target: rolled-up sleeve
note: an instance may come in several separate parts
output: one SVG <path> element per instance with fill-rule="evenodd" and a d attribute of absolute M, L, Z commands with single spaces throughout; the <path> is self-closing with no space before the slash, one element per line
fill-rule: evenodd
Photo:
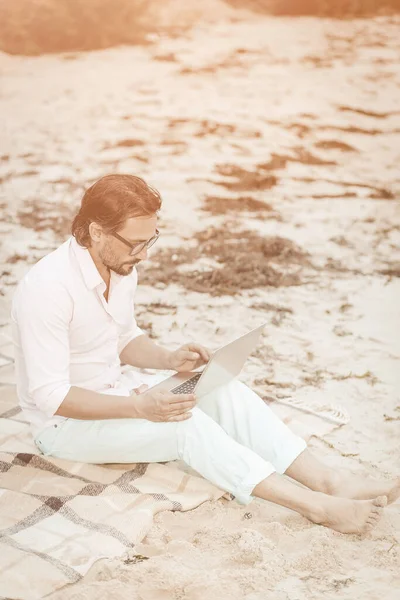
<path fill-rule="evenodd" d="M 20 349 L 24 357 L 29 394 L 39 409 L 49 417 L 55 414 L 70 390 L 70 357 L 69 328 L 73 313 L 73 300 L 63 283 L 41 281 L 33 284 L 28 282 L 19 289 L 18 301 L 15 306 L 14 315 L 18 328 Z"/>

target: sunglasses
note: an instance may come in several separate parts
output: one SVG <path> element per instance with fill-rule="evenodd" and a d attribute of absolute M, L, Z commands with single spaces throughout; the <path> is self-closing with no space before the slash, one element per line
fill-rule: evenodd
<path fill-rule="evenodd" d="M 117 233 L 112 234 L 115 238 L 122 242 L 130 248 L 130 257 L 139 253 L 145 248 L 149 248 L 158 240 L 160 233 L 157 228 L 155 235 L 147 241 L 135 243 L 133 244 L 129 242 Z"/>

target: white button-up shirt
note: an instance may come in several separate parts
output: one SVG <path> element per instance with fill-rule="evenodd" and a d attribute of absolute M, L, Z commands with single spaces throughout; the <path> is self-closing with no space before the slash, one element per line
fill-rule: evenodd
<path fill-rule="evenodd" d="M 108 303 L 103 296 L 106 286 L 88 250 L 81 247 L 72 236 L 57 249 L 43 258 L 31 268 L 18 285 L 13 298 L 11 317 L 15 350 L 15 360 L 18 398 L 25 417 L 29 420 L 35 437 L 46 427 L 62 422 L 66 418 L 54 415 L 73 385 L 98 392 L 128 395 L 133 388 L 141 384 L 122 374 L 119 356 L 125 346 L 134 338 L 145 334 L 137 325 L 134 315 L 134 296 L 137 284 L 137 272 L 135 268 L 129 276 L 120 276 L 111 271 Z"/>

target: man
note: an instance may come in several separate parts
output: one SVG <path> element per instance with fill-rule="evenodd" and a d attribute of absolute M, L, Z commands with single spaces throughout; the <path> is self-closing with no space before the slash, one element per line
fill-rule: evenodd
<path fill-rule="evenodd" d="M 138 368 L 183 371 L 193 370 L 209 361 L 209 350 L 197 343 L 188 343 L 173 352 L 159 346 L 140 330 L 134 318 L 133 303 L 137 280 L 136 264 L 147 258 L 147 249 L 158 240 L 157 215 L 161 205 L 160 194 L 138 177 L 118 174 L 103 177 L 86 191 L 79 211 L 72 224 L 72 237 L 32 267 L 19 284 L 13 299 L 12 318 L 16 356 L 17 390 L 22 410 L 31 423 L 35 443 L 43 454 L 90 463 L 165 462 L 180 459 L 218 487 L 232 493 L 241 504 L 247 504 L 256 496 L 282 505 L 297 511 L 312 521 L 345 533 L 367 531 L 376 524 L 387 501 L 394 501 L 400 493 L 399 481 L 378 481 L 360 478 L 329 468 L 311 454 L 303 440 L 292 433 L 258 396 L 241 382 L 235 381 L 197 400 L 194 395 L 147 390 L 137 382 L 138 373 L 121 374 L 121 363 Z M 298 486 L 284 475 L 304 485 Z"/>

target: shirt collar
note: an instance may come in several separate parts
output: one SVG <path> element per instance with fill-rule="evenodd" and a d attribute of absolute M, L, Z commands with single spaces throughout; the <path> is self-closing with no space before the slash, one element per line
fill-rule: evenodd
<path fill-rule="evenodd" d="M 84 280 L 87 287 L 91 290 L 103 283 L 105 287 L 105 283 L 98 270 L 92 258 L 88 249 L 81 246 L 76 240 L 73 235 L 71 238 L 71 246 L 77 259 Z"/>

